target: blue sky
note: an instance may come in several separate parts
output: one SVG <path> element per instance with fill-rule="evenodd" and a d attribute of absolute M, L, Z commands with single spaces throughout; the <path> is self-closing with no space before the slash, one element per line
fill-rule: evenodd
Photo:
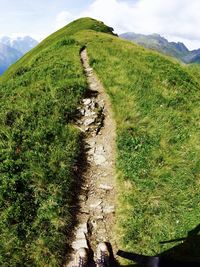
<path fill-rule="evenodd" d="M 94 0 L 77 0 L 73 1 L 65 0 L 0 0 L 0 35 L 10 35 L 27 34 L 32 35 L 38 38 L 45 36 L 55 30 L 56 18 L 58 14 L 65 10 L 65 11 L 69 10 L 71 12 L 75 14 L 80 12 L 88 7 Z"/>
<path fill-rule="evenodd" d="M 37 39 L 43 38 L 75 19 L 85 16 L 89 16 L 103 21 L 114 28 L 117 33 L 130 31 L 147 34 L 158 33 L 172 41 L 179 41 L 183 42 L 191 49 L 200 48 L 200 18 L 199 14 L 200 6 L 200 0 L 31 0 L 0 0 L 0 36 L 6 35 L 9 36 L 18 36 L 29 35 Z"/>

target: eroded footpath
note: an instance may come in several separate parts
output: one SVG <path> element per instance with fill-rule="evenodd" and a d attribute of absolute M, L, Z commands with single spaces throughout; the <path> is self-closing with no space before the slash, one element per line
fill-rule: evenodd
<path fill-rule="evenodd" d="M 83 183 L 79 197 L 79 211 L 77 215 L 77 221 L 79 222 L 75 230 L 74 237 L 72 244 L 72 253 L 67 266 L 72 266 L 72 263 L 76 250 L 82 247 L 88 248 L 88 246 L 95 252 L 97 244 L 102 241 L 109 242 L 115 247 L 115 239 L 113 235 L 113 229 L 115 222 L 115 207 L 116 194 L 115 181 L 116 177 L 115 170 L 115 149 L 116 127 L 114 119 L 112 117 L 112 113 L 109 100 L 100 81 L 98 79 L 94 73 L 92 68 L 90 67 L 86 49 L 81 52 L 81 60 L 87 77 L 88 85 L 88 90 L 87 97 L 82 100 L 82 102 L 78 108 L 78 113 L 79 115 L 76 123 L 83 133 L 85 146 L 84 148 L 87 167 L 83 175 Z"/>

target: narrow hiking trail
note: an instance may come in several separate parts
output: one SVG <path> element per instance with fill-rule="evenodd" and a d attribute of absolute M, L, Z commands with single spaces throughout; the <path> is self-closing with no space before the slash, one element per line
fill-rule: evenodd
<path fill-rule="evenodd" d="M 86 49 L 81 52 L 81 60 L 84 68 L 88 83 L 88 91 L 87 96 L 82 102 L 78 108 L 79 117 L 76 123 L 83 133 L 84 137 L 84 148 L 87 167 L 83 174 L 83 183 L 81 188 L 81 192 L 79 196 L 79 211 L 77 215 L 78 224 L 74 233 L 74 239 L 72 242 L 72 252 L 69 262 L 66 266 L 72 266 L 74 255 L 77 250 L 82 247 L 88 248 L 88 245 L 95 253 L 98 242 L 109 241 L 115 248 L 115 242 L 113 234 L 113 230 L 115 219 L 115 201 L 116 195 L 115 178 L 115 148 L 116 126 L 112 114 L 110 103 L 102 85 L 94 73 L 92 68 L 90 67 Z"/>

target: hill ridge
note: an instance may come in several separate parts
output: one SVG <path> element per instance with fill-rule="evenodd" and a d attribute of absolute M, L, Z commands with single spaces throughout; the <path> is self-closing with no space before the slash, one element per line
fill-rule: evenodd
<path fill-rule="evenodd" d="M 77 201 L 84 201 L 85 197 L 79 193 L 83 176 L 79 169 L 86 167 L 82 151 L 85 146 L 82 125 L 75 123 L 81 118 L 80 114 L 95 116 L 94 112 L 99 114 L 95 123 L 92 117 L 85 123 L 95 127 L 95 132 L 103 131 L 100 103 L 97 109 L 91 111 L 88 105 L 95 106 L 95 94 L 92 95 L 92 100 L 88 99 L 88 83 L 80 58 L 80 51 L 86 46 L 90 65 L 96 74 L 110 100 L 110 106 L 106 104 L 113 112 L 113 118 L 116 125 L 116 162 L 117 178 L 116 182 L 117 208 L 113 211 L 113 207 L 108 209 L 116 219 L 116 224 L 111 233 L 123 250 L 133 250 L 138 254 L 153 255 L 175 251 L 178 257 L 191 255 L 191 251 L 187 251 L 187 244 L 178 246 L 177 250 L 173 248 L 174 244 L 168 242 L 161 247 L 159 241 L 175 239 L 185 236 L 199 223 L 199 160 L 200 156 L 199 137 L 199 125 L 200 77 L 199 66 L 183 65 L 170 58 L 114 36 L 109 27 L 93 19 L 83 18 L 63 28 L 49 37 L 21 59 L 0 77 L 0 173 L 2 178 L 0 182 L 0 208 L 1 212 L 0 223 L 0 265 L 36 267 L 45 266 L 63 266 L 72 244 L 71 234 L 76 222 Z M 91 157 L 103 161 L 104 146 L 91 151 Z M 112 192 L 109 183 L 102 184 L 99 189 Z M 193 241 L 192 249 L 199 256 L 199 245 Z M 101 211 L 103 202 L 97 205 Z M 86 229 L 84 220 L 84 226 L 81 231 Z M 82 105 L 88 107 L 83 110 Z M 89 230 L 93 223 L 89 223 Z"/>

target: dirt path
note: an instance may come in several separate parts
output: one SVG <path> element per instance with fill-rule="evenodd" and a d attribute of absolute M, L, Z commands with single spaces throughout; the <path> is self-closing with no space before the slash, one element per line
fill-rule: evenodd
<path fill-rule="evenodd" d="M 80 209 L 77 218 L 79 223 L 75 230 L 74 240 L 72 244 L 72 248 L 73 250 L 70 261 L 66 266 L 71 266 L 75 251 L 81 247 L 86 247 L 90 246 L 94 252 L 98 243 L 102 241 L 109 241 L 112 245 L 116 243 L 113 236 L 113 229 L 115 218 L 115 199 L 116 195 L 115 186 L 115 141 L 116 129 L 115 122 L 112 117 L 111 107 L 107 96 L 102 85 L 94 73 L 92 68 L 90 67 L 86 49 L 81 52 L 81 58 L 87 79 L 89 88 L 87 97 L 82 102 L 78 110 L 80 115 L 76 125 L 84 132 L 85 151 L 85 155 L 88 167 L 87 168 L 83 175 L 84 184 L 83 184 L 79 198 L 80 202 Z"/>

